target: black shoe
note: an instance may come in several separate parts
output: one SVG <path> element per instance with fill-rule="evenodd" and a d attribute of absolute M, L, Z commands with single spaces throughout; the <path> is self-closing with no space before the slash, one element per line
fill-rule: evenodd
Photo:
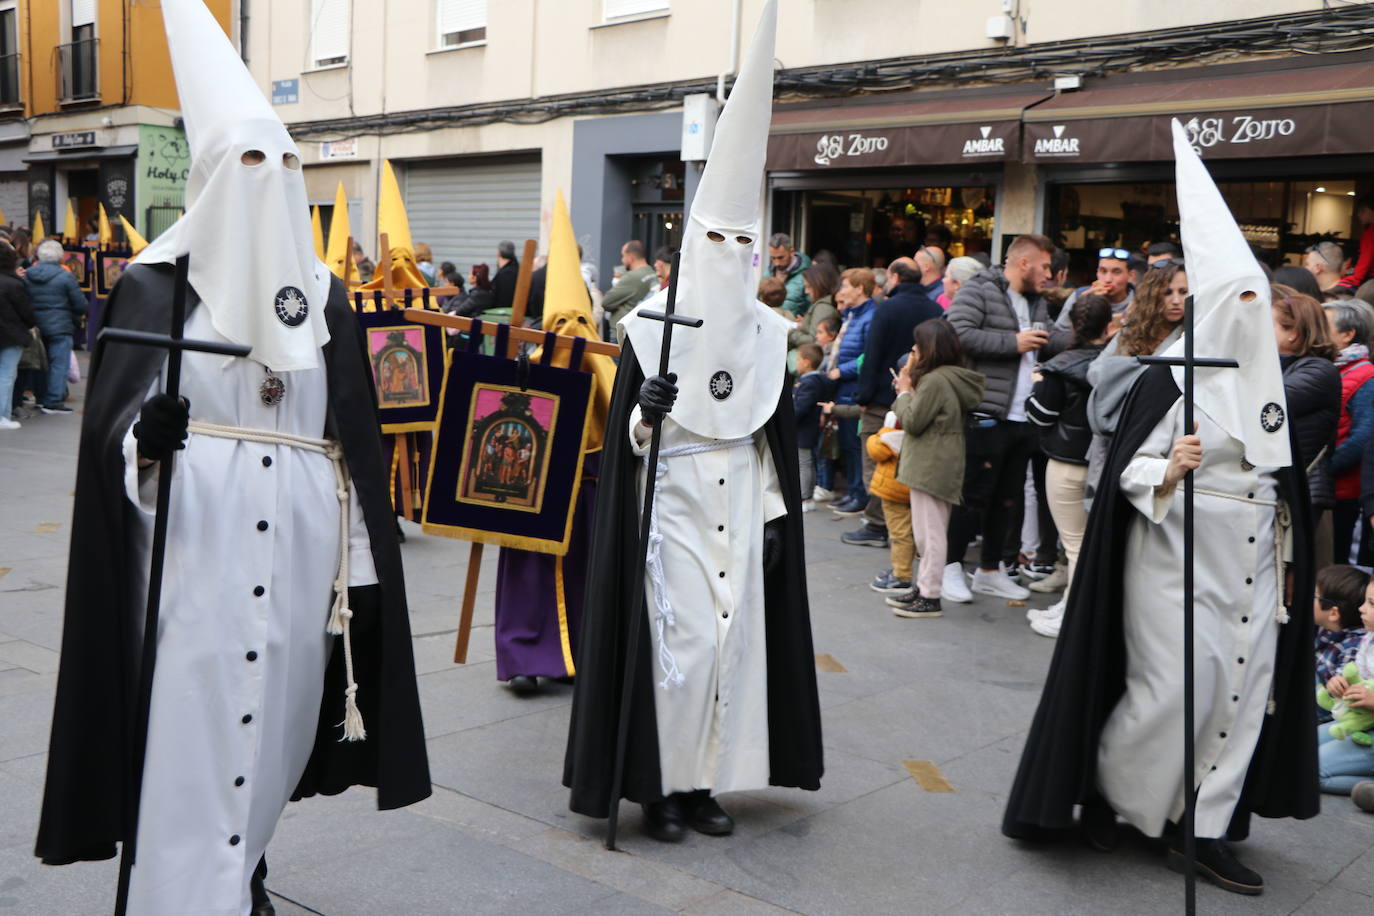
<path fill-rule="evenodd" d="M 1196 843 L 1196 857 L 1197 875 L 1225 890 L 1239 894 L 1252 896 L 1262 894 L 1264 887 L 1263 879 L 1259 874 L 1241 864 L 1235 857 L 1225 840 L 1197 838 Z M 1172 871 L 1183 873 L 1186 864 L 1181 837 L 1170 841 L 1167 864 Z"/>
<path fill-rule="evenodd" d="M 1054 572 L 1055 564 L 1043 564 L 1036 562 L 1030 562 L 1023 564 L 1019 564 L 1019 574 L 1023 579 L 1031 581 L 1038 581 L 1045 578 Z"/>
<path fill-rule="evenodd" d="M 890 594 L 909 593 L 914 585 L 911 581 L 898 578 L 890 569 L 877 575 L 869 586 L 873 591 L 884 594 Z"/>
<path fill-rule="evenodd" d="M 508 685 L 513 692 L 519 696 L 527 696 L 532 694 L 538 692 L 538 682 L 536 677 L 524 675 L 515 675 L 508 680 Z"/>
<path fill-rule="evenodd" d="M 856 516 L 864 513 L 867 505 L 867 500 L 851 500 L 847 499 L 833 507 L 834 514 L 841 516 Z"/>
<path fill-rule="evenodd" d="M 893 606 L 892 613 L 896 616 L 907 618 L 932 618 L 939 617 L 943 615 L 940 599 L 936 598 L 929 598 L 917 595 L 911 603 L 888 602 Z"/>
<path fill-rule="evenodd" d="M 1083 805 L 1080 812 L 1080 825 L 1085 843 L 1092 848 L 1101 852 L 1110 852 L 1116 848 L 1118 841 L 1118 828 L 1115 812 L 1105 801 L 1099 799 Z"/>
<path fill-rule="evenodd" d="M 68 415 L 74 413 L 73 409 L 63 404 L 57 404 L 55 405 L 43 405 L 39 408 L 43 414 L 50 415 Z"/>
<path fill-rule="evenodd" d="M 843 533 L 841 537 L 842 542 L 856 546 L 866 546 L 886 549 L 888 545 L 888 537 L 884 532 L 865 525 L 855 531 Z"/>
<path fill-rule="evenodd" d="M 707 790 L 698 790 L 691 793 L 682 793 L 677 796 L 684 813 L 687 824 L 696 831 L 711 836 L 725 836 L 731 834 L 734 828 L 734 821 L 720 806 Z"/>
<path fill-rule="evenodd" d="M 275 916 L 276 911 L 265 887 L 266 866 L 264 857 L 259 864 L 250 880 L 251 909 L 250 916 Z"/>
<path fill-rule="evenodd" d="M 641 805 L 643 812 L 642 828 L 644 833 L 650 837 L 661 842 L 679 842 L 685 838 L 687 830 L 680 804 L 680 796 L 671 795 L 661 801 Z"/>

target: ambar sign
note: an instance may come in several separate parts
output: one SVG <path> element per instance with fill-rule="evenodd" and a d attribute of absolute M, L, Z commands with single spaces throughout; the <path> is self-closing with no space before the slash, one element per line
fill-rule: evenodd
<path fill-rule="evenodd" d="M 1005 138 L 1000 136 L 995 137 L 991 136 L 992 126 L 980 126 L 978 138 L 966 140 L 963 146 L 962 153 L 963 158 L 994 157 L 1002 158 L 1005 154 Z"/>
<path fill-rule="evenodd" d="M 1076 157 L 1081 154 L 1079 138 L 1065 135 L 1066 125 L 1053 125 L 1052 130 L 1053 136 L 1037 138 L 1034 143 L 1033 152 L 1036 157 Z"/>

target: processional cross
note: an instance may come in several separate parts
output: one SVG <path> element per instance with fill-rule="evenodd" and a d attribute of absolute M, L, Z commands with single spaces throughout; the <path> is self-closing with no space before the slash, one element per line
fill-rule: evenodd
<path fill-rule="evenodd" d="M 638 645 L 644 607 L 645 590 L 643 584 L 646 569 L 652 511 L 656 492 L 657 467 L 660 453 L 662 418 L 653 423 L 640 524 L 639 548 L 635 558 L 636 572 L 631 580 L 635 585 L 630 598 L 629 625 L 616 746 L 605 847 L 614 851 L 618 822 L 618 812 L 623 779 L 638 654 Z M 681 253 L 677 252 L 673 258 L 669 290 L 664 311 L 641 310 L 638 316 L 664 322 L 658 370 L 660 377 L 669 374 L 669 361 L 674 325 L 700 328 L 704 320 L 677 315 L 675 309 Z"/>
<path fill-rule="evenodd" d="M 125 836 L 122 844 L 115 910 L 116 916 L 126 916 L 131 872 L 135 863 L 140 806 L 154 669 L 156 662 L 161 590 L 165 557 L 171 486 L 174 463 L 173 455 L 169 454 L 160 463 L 141 656 L 126 789 L 126 813 Z M 184 254 L 176 259 L 170 335 L 164 335 L 114 327 L 103 327 L 97 339 L 96 366 L 105 346 L 115 342 L 167 350 L 165 393 L 174 398 L 179 397 L 182 354 L 187 350 L 243 358 L 250 353 L 251 347 L 236 344 L 186 339 L 184 333 L 188 279 L 189 255 Z"/>
<path fill-rule="evenodd" d="M 1195 773 L 1194 620 L 1194 472 L 1190 469 L 1184 476 L 1183 664 L 1184 684 L 1184 779 L 1185 803 L 1182 829 L 1184 844 L 1185 868 L 1185 913 L 1190 916 L 1196 913 L 1196 852 L 1195 821 L 1197 794 Z M 1184 371 L 1184 433 L 1190 435 L 1194 429 L 1194 369 L 1199 368 L 1240 368 L 1235 359 L 1195 357 L 1195 309 L 1193 297 L 1189 296 L 1185 305 L 1183 357 L 1143 356 L 1136 358 L 1142 364 L 1181 366 Z"/>

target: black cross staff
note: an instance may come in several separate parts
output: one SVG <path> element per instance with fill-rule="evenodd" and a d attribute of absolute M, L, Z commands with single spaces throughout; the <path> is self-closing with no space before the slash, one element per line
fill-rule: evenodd
<path fill-rule="evenodd" d="M 1195 780 L 1194 615 L 1194 473 L 1190 470 L 1184 475 L 1184 630 L 1183 653 L 1184 683 L 1184 776 L 1185 804 L 1182 828 L 1185 860 L 1185 913 L 1190 916 L 1196 913 L 1196 866 L 1195 815 L 1197 795 Z M 1233 359 L 1196 357 L 1194 351 L 1195 301 L 1189 296 L 1185 305 L 1184 357 L 1144 356 L 1137 358 L 1140 363 L 1184 367 L 1184 427 L 1186 435 L 1191 435 L 1194 428 L 1194 368 L 1239 368 L 1239 363 Z"/>
<path fill-rule="evenodd" d="M 150 571 L 136 703 L 134 715 L 126 797 L 127 818 L 121 856 L 115 911 L 116 916 L 126 916 L 131 872 L 135 863 L 140 804 L 154 668 L 156 663 L 158 626 L 172 477 L 174 462 L 171 454 L 160 462 L 156 508 L 150 557 Z M 233 344 L 184 339 L 189 255 L 182 255 L 176 260 L 170 336 L 112 327 L 103 328 L 98 337 L 98 348 L 119 343 L 159 348 L 168 351 L 165 392 L 175 398 L 179 397 L 182 353 L 187 350 L 240 357 L 246 357 L 252 348 Z"/>
<path fill-rule="evenodd" d="M 638 653 L 638 643 L 645 592 L 643 585 L 647 562 L 651 517 L 656 491 L 656 470 L 659 458 L 662 426 L 661 419 L 653 424 L 641 517 L 639 549 L 635 559 L 636 573 L 631 581 L 636 584 L 631 596 L 629 626 L 621 703 L 605 846 L 609 850 L 615 849 L 619 804 L 622 786 Z M 675 324 L 696 328 L 702 327 L 702 319 L 675 315 L 675 303 L 679 279 L 680 251 L 673 258 L 670 283 L 666 306 L 663 312 L 643 310 L 638 313 L 640 317 L 664 322 L 658 372 L 662 376 L 668 375 L 672 333 Z"/>

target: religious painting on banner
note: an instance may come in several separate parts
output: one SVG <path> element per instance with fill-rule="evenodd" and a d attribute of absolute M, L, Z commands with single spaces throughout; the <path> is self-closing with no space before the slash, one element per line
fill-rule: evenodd
<path fill-rule="evenodd" d="M 424 532 L 562 556 L 568 550 L 576 501 L 582 481 L 582 468 L 591 400 L 591 377 L 589 373 L 481 353 L 481 335 L 472 333 L 465 351 L 454 353 L 444 381 L 423 517 Z M 495 352 L 506 353 L 509 327 L 501 324 L 496 335 Z M 580 365 L 585 342 L 578 338 L 569 364 Z M 549 333 L 543 352 L 553 354 L 555 334 Z"/>
<path fill-rule="evenodd" d="M 131 255 L 127 250 L 121 251 L 112 250 L 108 251 L 96 251 L 94 258 L 94 288 L 98 299 L 104 299 L 108 297 L 114 286 L 127 268 Z"/>
<path fill-rule="evenodd" d="M 445 347 L 441 328 L 409 323 L 396 311 L 355 313 L 364 333 L 369 363 L 372 369 L 378 400 L 378 417 L 382 432 L 390 434 L 433 430 L 437 418 L 445 358 Z"/>
<path fill-rule="evenodd" d="M 74 276 L 82 290 L 89 293 L 93 288 L 93 275 L 91 255 L 86 247 L 80 246 L 64 245 L 64 251 L 60 265 Z"/>

